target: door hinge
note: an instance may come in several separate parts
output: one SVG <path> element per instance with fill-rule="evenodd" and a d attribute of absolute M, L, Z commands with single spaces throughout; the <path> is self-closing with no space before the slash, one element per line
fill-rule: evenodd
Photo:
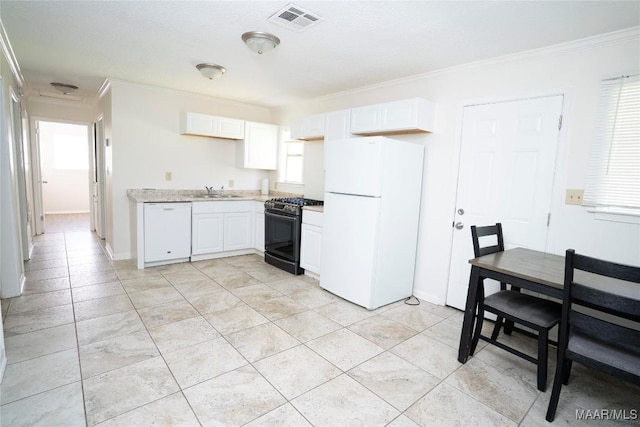
<path fill-rule="evenodd" d="M 559 131 L 562 127 L 563 121 L 563 115 L 560 115 L 559 117 L 558 126 Z"/>
<path fill-rule="evenodd" d="M 548 213 L 547 220 L 547 227 L 551 226 L 550 225 L 550 223 L 551 213 Z"/>
<path fill-rule="evenodd" d="M 44 217 L 42 214 L 40 217 L 41 222 L 42 221 L 44 221 Z"/>

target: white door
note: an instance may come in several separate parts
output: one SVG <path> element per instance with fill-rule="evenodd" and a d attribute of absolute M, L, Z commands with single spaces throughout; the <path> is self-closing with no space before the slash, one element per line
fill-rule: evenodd
<path fill-rule="evenodd" d="M 550 209 L 560 120 L 564 96 L 554 96 L 464 107 L 464 109 L 454 233 L 446 304 L 461 309 L 465 307 L 470 269 L 468 260 L 473 258 L 470 225 L 482 226 L 502 222 L 506 250 L 513 247 L 524 247 L 537 250 L 545 250 Z M 486 293 L 491 293 L 498 289 L 497 283 L 488 284 Z"/>

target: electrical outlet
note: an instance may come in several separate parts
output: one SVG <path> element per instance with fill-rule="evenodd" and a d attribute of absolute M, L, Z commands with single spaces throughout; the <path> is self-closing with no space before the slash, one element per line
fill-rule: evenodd
<path fill-rule="evenodd" d="M 165 180 L 168 181 L 172 181 L 172 172 L 168 171 L 166 172 L 165 173 Z"/>
<path fill-rule="evenodd" d="M 577 189 L 567 189 L 566 192 L 566 196 L 565 203 L 569 205 L 581 205 L 583 197 L 584 191 L 585 190 Z"/>
<path fill-rule="evenodd" d="M 234 188 L 234 180 L 232 179 L 231 178 L 228 182 L 228 188 Z"/>

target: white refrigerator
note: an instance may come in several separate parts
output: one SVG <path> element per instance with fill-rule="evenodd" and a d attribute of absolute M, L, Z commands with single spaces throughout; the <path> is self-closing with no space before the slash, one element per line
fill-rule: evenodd
<path fill-rule="evenodd" d="M 325 141 L 325 194 L 323 222 L 321 287 L 347 300 L 371 310 L 412 295 L 417 243 L 423 169 L 424 147 L 417 144 L 379 136 L 339 140 Z"/>

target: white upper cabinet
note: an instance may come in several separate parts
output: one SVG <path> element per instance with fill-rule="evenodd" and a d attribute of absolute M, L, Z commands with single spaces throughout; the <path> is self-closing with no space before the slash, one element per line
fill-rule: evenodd
<path fill-rule="evenodd" d="M 435 105 L 431 102 L 422 98 L 414 98 L 405 100 L 396 101 L 354 108 L 351 111 L 351 133 L 356 134 L 383 134 L 403 132 L 433 132 Z"/>
<path fill-rule="evenodd" d="M 238 168 L 276 170 L 277 168 L 278 125 L 245 121 L 245 137 L 236 148 L 236 162 Z"/>
<path fill-rule="evenodd" d="M 349 138 L 351 135 L 350 127 L 351 109 L 342 110 L 326 113 L 325 120 L 325 140 L 335 140 Z"/>
<path fill-rule="evenodd" d="M 182 112 L 180 118 L 180 133 L 183 134 L 232 139 L 243 139 L 245 130 L 245 122 L 242 120 L 228 118 L 189 112 Z"/>
<path fill-rule="evenodd" d="M 293 139 L 309 140 L 316 139 L 321 139 L 325 137 L 325 114 L 317 114 L 315 115 L 305 116 L 293 118 L 290 125 L 291 137 Z"/>

